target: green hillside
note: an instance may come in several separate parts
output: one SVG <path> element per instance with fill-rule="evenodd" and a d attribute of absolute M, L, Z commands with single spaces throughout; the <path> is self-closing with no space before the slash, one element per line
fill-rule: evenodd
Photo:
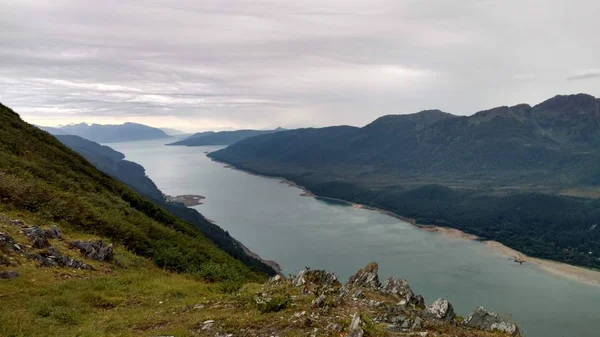
<path fill-rule="evenodd" d="M 112 178 L 96 169 L 82 157 L 67 148 L 51 135 L 22 121 L 16 113 L 0 104 L 0 212 L 24 213 L 41 223 L 55 223 L 61 227 L 101 236 L 125 247 L 133 253 L 149 258 L 159 266 L 170 270 L 202 273 L 209 269 L 219 270 L 223 275 L 214 277 L 234 277 L 242 279 L 258 279 L 260 275 L 219 249 L 196 228 L 190 224 L 177 218 Z"/>

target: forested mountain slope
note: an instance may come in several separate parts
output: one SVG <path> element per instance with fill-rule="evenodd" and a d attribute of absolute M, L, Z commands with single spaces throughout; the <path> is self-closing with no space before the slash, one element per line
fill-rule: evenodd
<path fill-rule="evenodd" d="M 494 239 L 531 255 L 600 268 L 600 210 L 600 101 L 591 95 L 557 96 L 533 107 L 525 104 L 482 111 L 470 116 L 456 116 L 432 110 L 406 115 L 385 116 L 364 127 L 336 127 L 294 130 L 250 138 L 210 154 L 210 157 L 256 173 L 285 177 L 307 187 L 318 195 L 338 198 L 383 208 L 424 223 L 455 227 L 488 239 Z"/>
<path fill-rule="evenodd" d="M 211 132 L 213 131 L 196 133 L 185 139 L 169 144 L 171 146 L 198 146 L 221 145 L 229 145 L 244 139 L 254 136 L 278 132 L 285 129 L 278 128 L 273 130 L 239 130 L 231 131 Z"/>

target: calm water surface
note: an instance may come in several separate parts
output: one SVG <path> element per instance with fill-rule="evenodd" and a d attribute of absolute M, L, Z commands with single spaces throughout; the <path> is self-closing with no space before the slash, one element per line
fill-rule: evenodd
<path fill-rule="evenodd" d="M 107 144 L 113 148 L 124 153 L 128 159 L 144 166 L 148 175 L 164 193 L 172 195 L 197 194 L 205 196 L 204 204 L 194 207 L 264 258 L 274 260 L 281 264 L 284 273 L 293 273 L 309 266 L 314 269 L 327 269 L 335 272 L 341 279 L 345 279 L 369 262 L 376 261 L 380 266 L 380 277 L 394 276 L 408 279 L 414 291 L 423 295 L 429 304 L 440 296 L 450 300 L 458 313 L 464 316 L 480 305 L 500 313 L 510 313 L 524 330 L 527 337 L 599 337 L 597 322 L 600 317 L 600 287 L 588 285 L 544 272 L 530 265 L 518 265 L 489 251 L 484 244 L 466 240 L 449 238 L 439 234 L 426 232 L 398 219 L 376 212 L 300 196 L 301 190 L 272 179 L 252 175 L 228 168 L 207 158 L 203 152 L 216 150 L 222 147 L 164 147 L 165 140 Z"/>

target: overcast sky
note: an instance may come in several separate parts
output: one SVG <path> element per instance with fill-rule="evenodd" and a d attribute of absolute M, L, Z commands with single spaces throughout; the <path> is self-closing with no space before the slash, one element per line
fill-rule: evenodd
<path fill-rule="evenodd" d="M 312 0 L 202 1 L 120 0 L 80 1 L 0 0 L 0 101 L 11 107 L 29 122 L 48 126 L 77 122 L 118 123 L 134 121 L 155 126 L 168 126 L 190 131 L 217 129 L 319 126 L 343 124 L 363 125 L 384 114 L 408 113 L 434 108 L 462 115 L 497 106 L 524 103 L 535 104 L 555 95 L 584 92 L 600 97 L 600 1 L 509 0 L 497 1 L 473 0 L 392 1 Z"/>

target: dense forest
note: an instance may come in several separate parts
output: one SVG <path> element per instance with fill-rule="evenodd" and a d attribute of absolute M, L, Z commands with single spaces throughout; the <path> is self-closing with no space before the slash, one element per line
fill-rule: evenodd
<path fill-rule="evenodd" d="M 252 172 L 286 178 L 306 187 L 317 195 L 342 199 L 388 210 L 403 216 L 416 219 L 419 223 L 457 228 L 485 239 L 495 240 L 530 255 L 590 267 L 600 268 L 600 143 L 600 101 L 592 96 L 581 94 L 568 96 L 558 96 L 533 107 L 526 105 L 494 108 L 467 117 L 451 115 L 437 110 L 429 110 L 414 114 L 385 116 L 362 128 L 344 126 L 319 129 L 300 129 L 249 138 L 222 150 L 210 153 L 210 157 Z"/>

